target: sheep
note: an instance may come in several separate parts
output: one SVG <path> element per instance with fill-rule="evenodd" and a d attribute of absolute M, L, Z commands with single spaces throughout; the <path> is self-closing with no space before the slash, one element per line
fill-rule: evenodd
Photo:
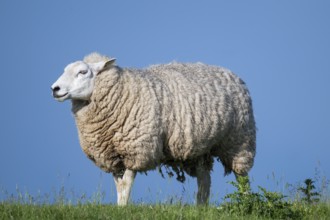
<path fill-rule="evenodd" d="M 137 172 L 144 172 L 164 166 L 175 171 L 178 176 L 178 180 L 184 181 L 184 173 L 197 178 L 197 204 L 207 204 L 210 192 L 211 180 L 210 176 L 215 158 L 222 163 L 226 174 L 233 172 L 237 178 L 248 175 L 248 171 L 252 168 L 256 150 L 256 129 L 251 97 L 245 83 L 237 76 L 229 70 L 221 67 L 207 65 L 202 63 L 184 63 L 174 62 L 167 64 L 154 65 L 144 69 L 122 68 L 114 64 L 116 59 L 95 53 L 91 53 L 81 61 L 77 61 L 68 65 L 61 76 L 51 87 L 54 99 L 61 102 L 71 98 L 73 113 L 78 131 L 81 148 L 88 158 L 104 171 L 113 174 L 117 192 L 117 205 L 127 205 L 130 195 L 132 185 Z"/>

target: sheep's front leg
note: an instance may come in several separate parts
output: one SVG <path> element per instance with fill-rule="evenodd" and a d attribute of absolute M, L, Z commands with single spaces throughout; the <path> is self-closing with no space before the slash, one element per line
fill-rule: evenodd
<path fill-rule="evenodd" d="M 198 187 L 197 198 L 197 205 L 203 205 L 208 203 L 209 196 L 210 192 L 211 181 L 210 170 L 209 170 L 203 166 L 203 161 L 199 161 L 199 162 L 196 168 L 197 182 Z"/>
<path fill-rule="evenodd" d="M 121 206 L 127 205 L 130 196 L 131 188 L 133 184 L 136 175 L 136 171 L 131 171 L 133 170 L 126 169 L 124 173 L 125 174 L 113 174 L 116 187 L 117 191 L 117 204 Z"/>

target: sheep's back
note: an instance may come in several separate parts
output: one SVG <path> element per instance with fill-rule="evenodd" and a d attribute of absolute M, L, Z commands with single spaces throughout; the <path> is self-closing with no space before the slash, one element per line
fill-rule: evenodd
<path fill-rule="evenodd" d="M 164 121 L 165 133 L 166 138 L 165 143 L 165 150 L 172 158 L 182 160 L 192 159 L 211 151 L 212 149 L 225 144 L 226 140 L 233 139 L 236 133 L 244 133 L 244 130 L 254 129 L 254 121 L 251 124 L 249 121 L 253 120 L 251 101 L 248 91 L 243 81 L 229 70 L 220 67 L 210 66 L 201 63 L 191 64 L 171 63 L 166 65 L 159 65 L 151 66 L 148 70 L 152 75 L 163 83 L 165 91 L 161 95 L 164 108 L 162 117 Z"/>

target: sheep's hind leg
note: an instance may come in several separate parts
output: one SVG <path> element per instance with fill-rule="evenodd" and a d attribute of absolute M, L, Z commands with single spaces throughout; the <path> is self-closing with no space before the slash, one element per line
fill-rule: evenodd
<path fill-rule="evenodd" d="M 210 194 L 211 181 L 210 170 L 204 166 L 204 160 L 199 160 L 196 169 L 196 173 L 198 189 L 197 196 L 197 205 L 204 205 L 208 203 L 209 196 Z"/>
<path fill-rule="evenodd" d="M 113 174 L 116 187 L 117 191 L 117 204 L 121 206 L 124 206 L 128 204 L 128 202 L 130 195 L 131 189 L 136 175 L 136 171 L 131 171 L 133 170 L 126 169 L 124 173 L 125 174 Z"/>

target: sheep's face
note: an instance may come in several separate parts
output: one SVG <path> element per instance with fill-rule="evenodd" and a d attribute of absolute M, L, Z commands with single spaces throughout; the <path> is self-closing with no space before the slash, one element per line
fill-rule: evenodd
<path fill-rule="evenodd" d="M 111 67 L 115 60 L 116 59 L 112 59 L 108 61 L 103 61 L 96 63 L 89 64 L 82 61 L 78 61 L 70 64 L 64 69 L 64 72 L 56 82 L 52 85 L 51 90 L 52 88 L 54 98 L 59 101 L 63 101 L 68 99 L 81 100 L 89 100 L 92 94 L 94 85 L 94 79 L 97 74 Z"/>

